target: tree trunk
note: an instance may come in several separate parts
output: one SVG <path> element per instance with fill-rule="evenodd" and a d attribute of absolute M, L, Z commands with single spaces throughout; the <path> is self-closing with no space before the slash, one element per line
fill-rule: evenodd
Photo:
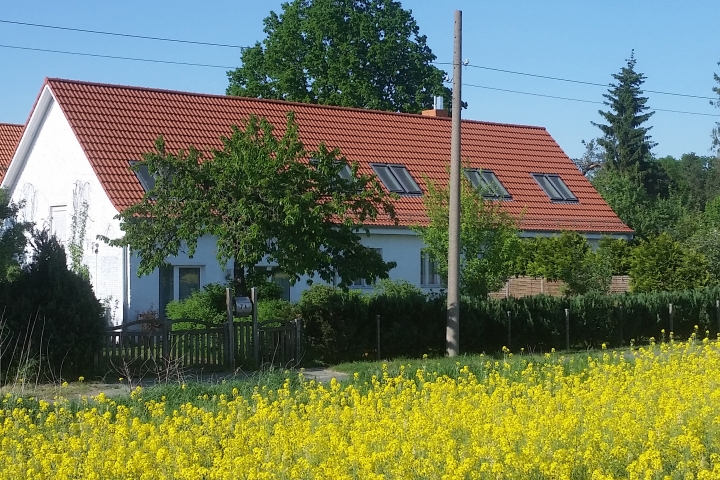
<path fill-rule="evenodd" d="M 234 283 L 235 296 L 249 297 L 249 290 L 247 284 L 244 266 L 240 265 L 236 262 L 234 262 L 234 276 L 233 285 Z"/>

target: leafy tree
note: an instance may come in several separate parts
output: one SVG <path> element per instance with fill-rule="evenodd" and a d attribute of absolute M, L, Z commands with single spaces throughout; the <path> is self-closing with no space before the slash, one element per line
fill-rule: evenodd
<path fill-rule="evenodd" d="M 461 251 L 460 276 L 460 290 L 464 294 L 476 297 L 484 297 L 502 287 L 515 269 L 515 258 L 519 251 L 520 241 L 517 235 L 517 222 L 503 208 L 500 202 L 484 199 L 480 189 L 475 189 L 464 176 L 461 183 L 461 213 L 460 236 Z M 449 187 L 439 189 L 432 181 L 428 181 L 428 194 L 424 199 L 425 209 L 429 219 L 429 226 L 414 228 L 421 236 L 426 246 L 426 250 L 435 263 L 438 272 L 446 279 L 448 274 L 449 222 Z"/>
<path fill-rule="evenodd" d="M 632 251 L 632 247 L 629 242 L 624 239 L 615 239 L 608 236 L 604 236 L 600 239 L 597 251 L 598 256 L 606 260 L 610 267 L 612 275 L 628 275 L 630 267 Z"/>
<path fill-rule="evenodd" d="M 27 244 L 26 234 L 33 225 L 28 222 L 18 222 L 17 216 L 24 204 L 11 202 L 8 190 L 4 189 L 0 189 L 0 231 L 0 282 L 10 280 L 16 276 L 20 268 L 20 261 L 23 256 L 25 248 Z"/>
<path fill-rule="evenodd" d="M 651 161 L 650 151 L 655 145 L 648 132 L 653 127 L 643 127 L 653 114 L 646 105 L 648 98 L 642 96 L 641 87 L 646 77 L 635 71 L 636 60 L 633 52 L 630 58 L 618 74 L 612 74 L 616 81 L 604 96 L 607 100 L 603 103 L 610 107 L 609 111 L 597 111 L 607 123 L 606 124 L 591 122 L 602 131 L 603 137 L 597 140 L 598 145 L 603 148 L 605 155 L 604 165 L 608 168 L 631 174 L 653 196 L 659 193 L 666 193 L 661 169 Z"/>
<path fill-rule="evenodd" d="M 707 259 L 701 254 L 684 246 L 679 242 L 671 238 L 666 232 L 652 239 L 641 243 L 633 251 L 630 272 L 630 286 L 633 292 L 675 291 L 702 287 L 707 285 L 710 279 Z"/>
<path fill-rule="evenodd" d="M 211 151 L 208 157 L 193 147 L 175 154 L 168 152 L 162 137 L 157 139 L 155 151 L 144 155 L 134 168 L 146 167 L 156 179 L 154 187 L 147 192 L 142 200 L 119 214 L 124 237 L 107 241 L 112 245 L 128 245 L 140 258 L 138 274 L 148 274 L 182 249 L 192 256 L 202 235 L 215 236 L 218 260 L 222 265 L 234 258 L 236 293 L 247 294 L 246 272 L 265 258 L 291 277 L 293 283 L 303 274 L 318 276 L 329 283 L 340 276 L 340 286 L 347 287 L 355 279 L 387 278 L 393 262 L 385 263 L 377 252 L 362 245 L 359 232 L 368 230 L 362 225 L 383 214 L 394 220 L 394 211 L 388 196 L 374 177 L 358 174 L 356 164 L 351 165 L 352 177 L 346 180 L 339 176 L 340 169 L 348 162 L 337 150 L 329 150 L 323 143 L 315 153 L 306 151 L 298 136 L 298 126 L 290 112 L 283 136 L 275 134 L 273 126 L 265 119 L 252 116 L 239 127 L 233 126 L 231 137 L 221 137 L 222 149 Z M 317 160 L 310 165 L 308 158 Z"/>
<path fill-rule="evenodd" d="M 606 292 L 609 287 L 612 275 L 609 261 L 593 252 L 585 237 L 574 231 L 563 231 L 559 236 L 540 238 L 535 239 L 535 253 L 533 261 L 527 267 L 528 274 L 532 276 L 543 277 L 551 281 L 562 280 L 565 284 L 565 294 L 582 294 L 591 291 L 597 291 Z"/>
<path fill-rule="evenodd" d="M 687 246 L 704 256 L 707 261 L 710 278 L 710 283 L 715 284 L 720 284 L 720 231 L 717 227 L 701 229 L 687 241 Z"/>
<path fill-rule="evenodd" d="M 450 105 L 451 91 L 443 86 L 444 72 L 431 64 L 435 59 L 410 12 L 402 8 L 400 3 L 392 0 L 294 0 L 282 5 L 282 14 L 271 12 L 264 22 L 267 39 L 242 52 L 242 66 L 228 73 L 229 83 L 226 94 L 252 97 L 415 113 L 432 105 L 433 96 L 442 95 Z"/>

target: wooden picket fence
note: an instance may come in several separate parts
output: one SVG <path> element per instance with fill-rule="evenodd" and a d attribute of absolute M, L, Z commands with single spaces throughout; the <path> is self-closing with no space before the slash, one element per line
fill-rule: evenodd
<path fill-rule="evenodd" d="M 301 358 L 302 320 L 289 321 L 273 320 L 261 323 L 248 321 L 217 324 L 193 320 L 137 320 L 106 329 L 103 345 L 95 356 L 96 368 L 100 371 L 128 372 L 132 373 L 162 371 L 170 365 L 182 370 L 201 369 L 207 371 L 222 371 L 233 370 L 237 367 L 250 368 L 271 364 L 285 366 L 298 364 Z M 190 322 L 201 328 L 183 329 L 173 329 L 173 324 Z"/>

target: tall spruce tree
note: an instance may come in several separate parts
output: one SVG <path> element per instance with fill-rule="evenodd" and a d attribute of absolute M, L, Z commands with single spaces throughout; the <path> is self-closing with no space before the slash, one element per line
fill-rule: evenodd
<path fill-rule="evenodd" d="M 603 103 L 610 107 L 609 111 L 598 111 L 608 124 L 591 122 L 602 131 L 604 137 L 597 139 L 597 144 L 603 148 L 605 153 L 604 166 L 632 176 L 638 182 L 643 185 L 651 196 L 667 193 L 667 183 L 662 174 L 662 170 L 652 161 L 651 150 L 656 144 L 651 139 L 649 131 L 652 127 L 642 126 L 654 114 L 646 105 L 648 98 L 643 96 L 642 85 L 646 79 L 644 75 L 635 71 L 636 60 L 633 51 L 626 64 L 618 74 L 612 74 L 617 83 L 611 83 L 608 93 L 602 95 L 607 99 Z"/>

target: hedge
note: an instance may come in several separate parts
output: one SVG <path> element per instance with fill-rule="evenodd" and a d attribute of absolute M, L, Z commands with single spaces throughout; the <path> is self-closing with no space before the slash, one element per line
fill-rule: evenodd
<path fill-rule="evenodd" d="M 463 353 L 495 353 L 507 345 L 514 351 L 520 350 L 540 352 L 553 348 L 564 349 L 566 345 L 566 326 L 565 309 L 569 309 L 570 349 L 598 348 L 604 343 L 611 348 L 628 345 L 632 339 L 637 343 L 647 342 L 651 337 L 660 338 L 664 329 L 667 338 L 670 333 L 669 303 L 673 305 L 673 335 L 684 340 L 693 333 L 697 324 L 701 337 L 708 331 L 712 335 L 718 334 L 718 313 L 715 302 L 720 299 L 720 286 L 694 290 L 635 294 L 630 293 L 607 295 L 594 293 L 572 297 L 554 297 L 542 295 L 520 298 L 474 300 L 466 298 L 461 299 L 460 330 L 460 348 Z M 328 363 L 374 358 L 377 354 L 377 339 L 376 316 L 380 316 L 381 356 L 387 358 L 445 354 L 446 305 L 444 297 L 424 295 L 418 291 L 407 290 L 369 295 L 327 287 L 316 286 L 305 292 L 297 306 L 305 323 L 306 344 L 311 358 Z M 508 311 L 511 319 L 511 337 L 508 338 Z"/>

